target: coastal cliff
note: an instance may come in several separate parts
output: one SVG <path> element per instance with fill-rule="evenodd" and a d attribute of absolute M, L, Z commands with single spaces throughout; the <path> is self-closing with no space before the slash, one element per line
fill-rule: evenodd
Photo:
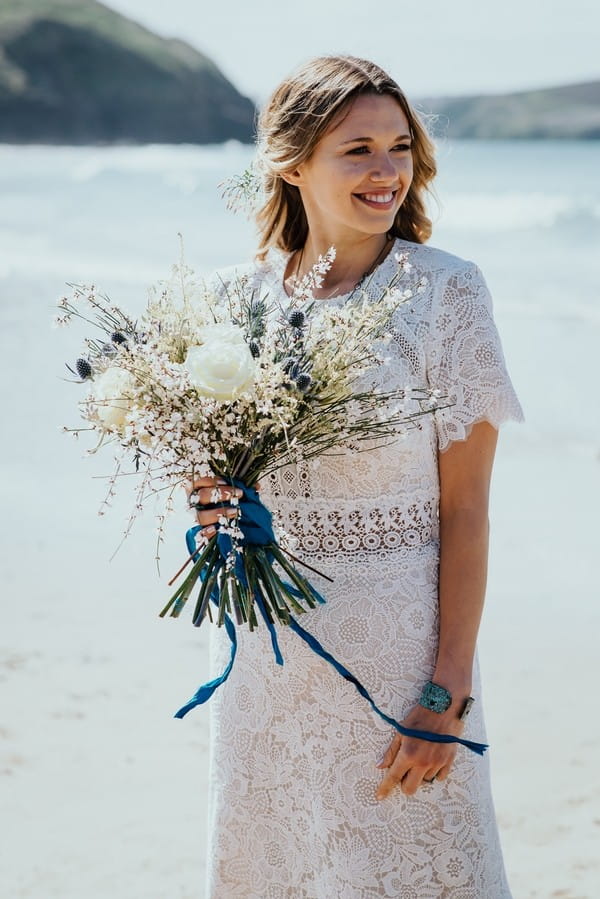
<path fill-rule="evenodd" d="M 434 116 L 433 129 L 435 135 L 451 138 L 474 139 L 600 139 L 600 80 L 585 83 L 498 95 L 481 95 L 447 98 L 440 97 L 424 99 L 419 102 L 419 108 Z"/>
<path fill-rule="evenodd" d="M 88 144 L 99 143 L 216 143 L 231 139 L 252 142 L 255 107 L 251 100 L 241 95 L 209 58 L 182 41 L 163 39 L 95 0 L 3 0 L 0 10 L 0 142 Z"/>

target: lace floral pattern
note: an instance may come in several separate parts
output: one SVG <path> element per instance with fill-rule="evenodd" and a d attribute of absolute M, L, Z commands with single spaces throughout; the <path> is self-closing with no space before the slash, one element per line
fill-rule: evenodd
<path fill-rule="evenodd" d="M 450 778 L 406 797 L 399 791 L 383 803 L 373 799 L 380 773 L 373 767 L 390 740 L 390 731 L 348 683 L 284 628 L 279 637 L 285 665 L 275 665 L 265 628 L 252 634 L 240 631 L 238 657 L 230 678 L 211 701 L 212 765 L 209 811 L 208 899 L 313 899 L 387 897 L 413 899 L 511 899 L 503 867 L 490 790 L 488 761 L 460 747 Z M 438 387 L 454 404 L 422 419 L 396 442 L 361 453 L 345 453 L 278 470 L 262 486 L 263 501 L 277 512 L 286 531 L 298 539 L 298 554 L 335 580 L 311 576 L 328 603 L 302 617 L 302 624 L 362 681 L 380 706 L 400 719 L 415 703 L 435 664 L 438 631 L 439 487 L 437 455 L 455 440 L 465 439 L 473 422 L 486 419 L 497 427 L 508 418 L 522 419 L 521 408 L 508 377 L 484 279 L 475 265 L 431 247 L 398 240 L 394 249 L 376 271 L 367 288 L 374 300 L 393 272 L 395 251 L 409 252 L 415 280 L 426 275 L 429 288 L 397 311 L 387 361 L 372 373 L 374 384 Z M 285 257 L 272 251 L 265 262 L 221 271 L 214 278 L 223 294 L 234 277 L 284 305 L 288 301 L 282 286 Z M 226 634 L 214 628 L 211 649 L 215 673 L 226 666 L 229 650 Z M 464 736 L 486 741 L 481 701 L 475 703 Z M 476 665 L 473 694 L 480 700 L 479 673 Z M 347 295 L 322 302 L 344 303 Z"/>

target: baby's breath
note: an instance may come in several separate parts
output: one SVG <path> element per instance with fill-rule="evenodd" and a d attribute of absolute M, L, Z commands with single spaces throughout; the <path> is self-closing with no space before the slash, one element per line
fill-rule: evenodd
<path fill-rule="evenodd" d="M 145 311 L 136 322 L 93 285 L 72 285 L 72 293 L 57 300 L 61 325 L 79 319 L 94 327 L 94 334 L 84 338 L 85 353 L 68 369 L 86 382 L 86 393 L 78 405 L 87 429 L 96 432 L 97 442 L 91 453 L 110 445 L 116 464 L 101 511 L 111 505 L 119 479 L 133 475 L 137 480 L 134 505 L 125 533 L 150 500 L 162 500 L 163 508 L 159 515 L 159 544 L 166 515 L 172 510 L 174 489 L 195 477 L 211 474 L 242 479 L 249 486 L 292 460 L 313 459 L 332 449 L 360 449 L 368 439 L 387 439 L 408 427 L 415 417 L 439 407 L 443 400 L 438 391 L 406 391 L 375 392 L 362 382 L 369 370 L 386 363 L 386 348 L 392 337 L 392 316 L 398 306 L 426 287 L 425 279 L 410 285 L 400 283 L 412 269 L 406 254 L 397 254 L 397 270 L 374 303 L 361 289 L 342 306 L 318 303 L 313 297 L 336 258 L 333 246 L 296 285 L 287 312 L 241 277 L 218 295 L 181 259 L 171 270 L 170 277 L 150 288 Z M 226 402 L 200 390 L 184 364 L 190 348 L 202 345 L 209 328 L 215 324 L 235 327 L 253 360 L 253 380 Z M 225 521 L 220 526 L 236 546 L 242 536 L 235 522 Z M 121 386 L 117 395 L 105 395 L 108 376 Z"/>

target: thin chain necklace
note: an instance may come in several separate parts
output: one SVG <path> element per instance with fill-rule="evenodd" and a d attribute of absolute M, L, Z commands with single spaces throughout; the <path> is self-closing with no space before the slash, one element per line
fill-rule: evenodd
<path fill-rule="evenodd" d="M 387 237 L 386 241 L 383 248 L 377 256 L 375 260 L 361 276 L 349 293 L 353 293 L 361 287 L 367 277 L 374 271 L 385 256 L 390 248 L 390 244 L 394 242 L 394 237 Z M 294 276 L 294 285 L 298 284 L 298 276 L 303 257 L 304 249 L 303 245 Z M 331 294 L 326 297 L 322 297 L 318 299 L 328 299 L 334 296 L 338 289 L 337 287 Z"/>

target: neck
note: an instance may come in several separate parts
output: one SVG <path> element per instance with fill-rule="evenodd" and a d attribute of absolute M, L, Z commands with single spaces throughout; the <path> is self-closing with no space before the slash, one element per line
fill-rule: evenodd
<path fill-rule="evenodd" d="M 325 277 L 322 289 L 314 295 L 325 295 L 334 291 L 342 293 L 351 289 L 382 260 L 390 243 L 386 234 L 369 235 L 358 240 L 331 242 L 309 232 L 302 254 L 296 254 L 292 262 L 294 271 L 299 262 L 298 278 L 304 276 L 317 261 L 320 255 L 324 255 L 331 246 L 335 246 L 336 254 L 335 261 Z"/>

